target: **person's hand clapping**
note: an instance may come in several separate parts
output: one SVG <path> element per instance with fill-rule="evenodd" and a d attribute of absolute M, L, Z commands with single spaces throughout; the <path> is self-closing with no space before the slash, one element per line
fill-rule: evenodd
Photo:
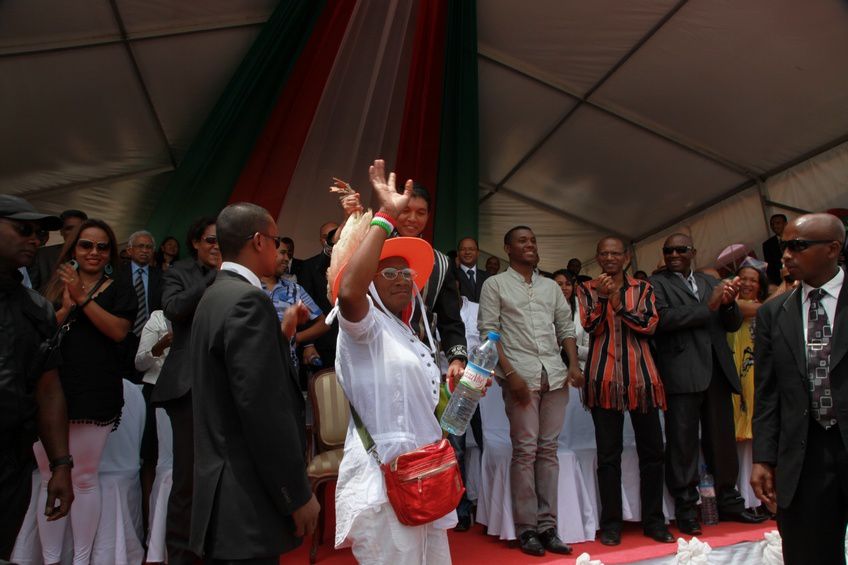
<path fill-rule="evenodd" d="M 374 161 L 373 165 L 369 167 L 369 175 L 372 186 L 374 190 L 374 196 L 378 203 L 381 210 L 393 218 L 397 218 L 400 213 L 407 205 L 412 194 L 413 181 L 410 179 L 405 182 L 403 194 L 398 192 L 396 186 L 396 176 L 394 172 L 390 173 L 387 180 L 385 174 L 385 164 L 383 160 L 379 159 Z"/>
<path fill-rule="evenodd" d="M 59 278 L 65 286 L 70 298 L 74 303 L 79 304 L 86 300 L 86 293 L 83 287 L 83 283 L 77 271 L 70 264 L 64 263 L 57 266 L 57 271 Z"/>
<path fill-rule="evenodd" d="M 739 291 L 740 278 L 737 276 L 732 281 L 724 283 L 723 293 L 721 303 L 723 305 L 728 305 L 735 301 Z"/>

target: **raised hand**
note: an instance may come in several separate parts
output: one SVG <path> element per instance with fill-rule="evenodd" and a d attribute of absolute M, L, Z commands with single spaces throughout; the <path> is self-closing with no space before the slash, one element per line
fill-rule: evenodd
<path fill-rule="evenodd" d="M 396 176 L 394 172 L 390 173 L 387 180 L 385 174 L 385 164 L 383 160 L 379 159 L 374 161 L 373 165 L 369 167 L 369 175 L 372 186 L 374 190 L 374 195 L 382 211 L 396 219 L 400 213 L 407 205 L 412 194 L 413 181 L 411 179 L 406 181 L 403 194 L 398 192 L 396 186 Z"/>

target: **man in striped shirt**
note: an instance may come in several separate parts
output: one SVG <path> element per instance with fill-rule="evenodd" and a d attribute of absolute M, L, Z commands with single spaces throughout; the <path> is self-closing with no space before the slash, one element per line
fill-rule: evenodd
<path fill-rule="evenodd" d="M 584 402 L 591 411 L 594 423 L 597 449 L 597 473 L 601 503 L 600 542 L 606 545 L 620 544 L 622 521 L 621 474 L 621 457 L 623 442 L 624 411 L 629 411 L 634 430 L 639 461 L 642 520 L 644 534 L 659 542 L 672 543 L 674 538 L 665 525 L 662 507 L 663 483 L 663 438 L 658 411 L 665 409 L 665 394 L 649 345 L 649 339 L 655 330 L 659 320 L 652 287 L 649 283 L 628 276 L 623 270 L 630 260 L 624 241 L 611 235 L 598 242 L 596 258 L 603 272 L 598 278 L 578 285 L 578 294 L 582 323 L 590 338 L 589 352 L 585 370 Z"/>

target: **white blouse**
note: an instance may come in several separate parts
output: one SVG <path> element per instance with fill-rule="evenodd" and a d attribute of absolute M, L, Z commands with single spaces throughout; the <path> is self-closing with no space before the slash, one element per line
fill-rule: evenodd
<path fill-rule="evenodd" d="M 339 313 L 339 332 L 335 365 L 338 379 L 348 399 L 355 408 L 375 442 L 380 459 L 386 463 L 404 453 L 441 439 L 442 431 L 434 413 L 439 397 L 440 371 L 427 346 L 419 340 L 409 327 L 375 307 L 369 296 L 369 311 L 360 322 L 349 322 Z M 336 548 L 349 545 L 348 534 L 356 516 L 364 510 L 382 505 L 388 501 L 383 476 L 378 464 L 366 452 L 351 417 L 348 428 L 336 489 Z M 450 528 L 456 524 L 456 512 L 452 512 L 434 522 L 436 528 Z"/>

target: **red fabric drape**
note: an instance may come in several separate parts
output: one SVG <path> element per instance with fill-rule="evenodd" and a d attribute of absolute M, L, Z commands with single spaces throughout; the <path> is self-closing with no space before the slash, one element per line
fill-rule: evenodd
<path fill-rule="evenodd" d="M 356 2 L 356 0 L 333 0 L 328 2 L 317 23 L 314 31 L 300 55 L 290 78 L 286 83 L 244 169 L 228 202 L 250 201 L 266 208 L 275 218 L 284 203 L 286 193 L 300 156 L 301 151 Z"/>
<path fill-rule="evenodd" d="M 426 0 L 419 3 L 410 72 L 407 85 L 404 113 L 396 164 L 393 168 L 397 173 L 399 184 L 410 178 L 424 185 L 431 194 L 430 216 L 424 235 L 427 240 L 432 242 L 436 203 L 436 191 L 438 175 L 443 87 L 444 78 L 447 2 Z"/>

